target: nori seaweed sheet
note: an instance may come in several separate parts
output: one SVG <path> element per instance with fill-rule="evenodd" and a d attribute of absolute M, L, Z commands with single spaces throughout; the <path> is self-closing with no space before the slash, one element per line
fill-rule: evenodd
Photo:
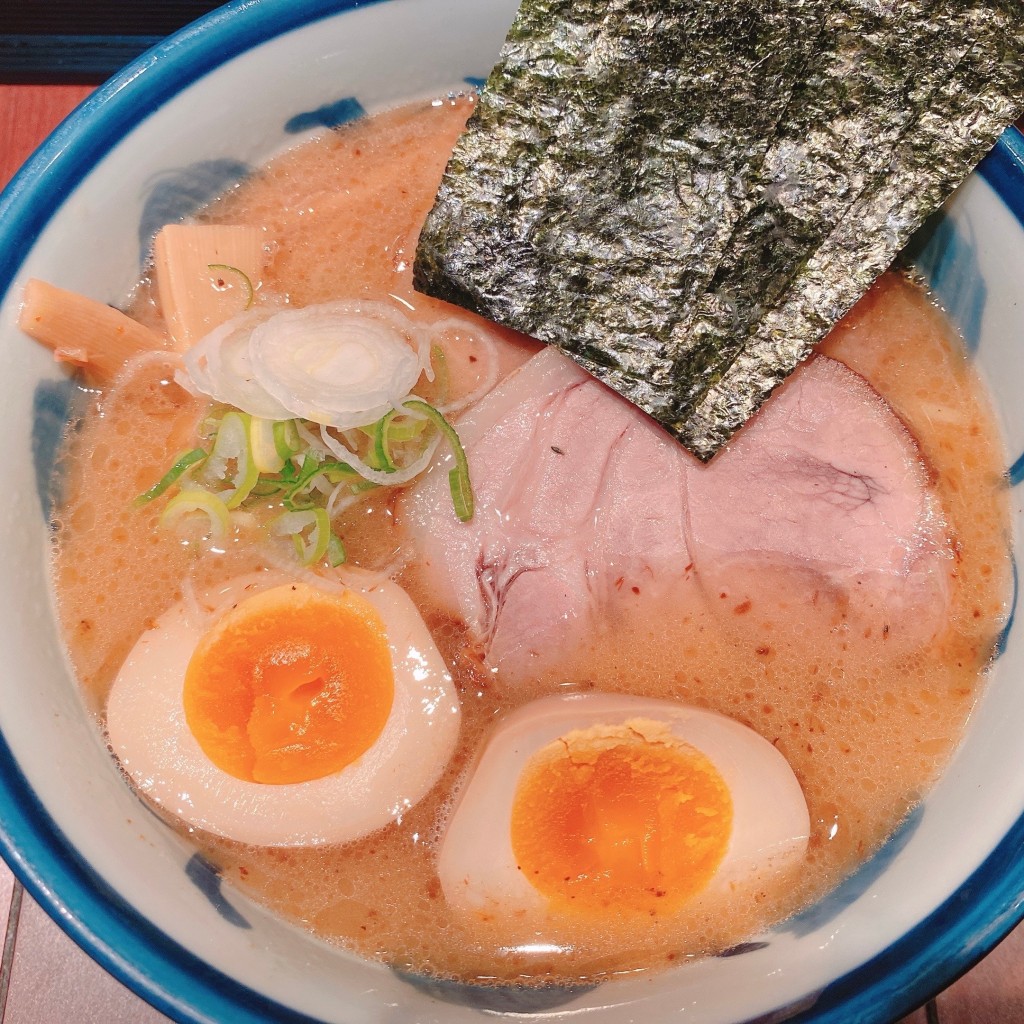
<path fill-rule="evenodd" d="M 673 387 L 672 324 L 709 283 L 791 92 L 814 50 L 830 4 L 821 0 L 698 0 L 677 4 L 629 0 L 524 0 L 499 62 L 454 153 L 432 211 L 421 234 L 414 268 L 416 287 L 563 348 L 589 370 L 646 409 Z"/>
<path fill-rule="evenodd" d="M 1021 76 L 1023 5 L 1019 0 L 787 0 L 658 6 L 651 0 L 526 0 L 451 163 L 420 239 L 415 268 L 416 287 L 561 347 L 582 365 L 659 420 L 699 457 L 710 458 L 886 267 L 922 219 L 962 180 L 1024 104 Z"/>
<path fill-rule="evenodd" d="M 690 388 L 675 395 L 675 423 L 683 424 L 699 399 L 735 359 L 754 325 L 783 296 L 809 256 L 853 205 L 889 166 L 893 150 L 968 46 L 951 43 L 935 11 L 948 0 L 856 0 L 830 16 L 815 65 L 796 90 L 766 155 L 747 214 L 738 222 L 718 270 L 685 325 L 688 343 L 681 347 L 674 377 L 690 382 Z M 938 46 L 946 46 L 949 60 L 936 60 Z"/>
<path fill-rule="evenodd" d="M 958 13 L 945 32 L 948 45 L 962 56 L 944 77 L 930 104 L 896 146 L 890 165 L 878 177 L 878 188 L 867 189 L 813 254 L 781 301 L 765 314 L 728 370 L 708 392 L 691 417 L 676 430 L 682 442 L 702 458 L 709 459 L 748 418 L 893 261 L 910 237 L 959 185 L 1024 107 L 1024 5 L 1015 0 L 973 4 Z M 967 38 L 973 43 L 964 49 L 959 43 Z"/>

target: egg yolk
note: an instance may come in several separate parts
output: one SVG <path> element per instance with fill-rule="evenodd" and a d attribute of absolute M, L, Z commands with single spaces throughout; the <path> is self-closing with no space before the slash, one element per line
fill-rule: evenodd
<path fill-rule="evenodd" d="M 309 781 L 337 772 L 360 757 L 379 737 L 391 711 L 394 695 L 394 672 L 384 624 L 375 608 L 356 592 L 325 593 L 299 583 L 272 588 L 244 600 L 222 617 L 200 640 L 186 670 L 183 699 L 187 724 L 204 752 L 217 767 L 237 778 L 252 782 L 283 784 Z"/>
<path fill-rule="evenodd" d="M 732 830 L 732 801 L 727 786 L 712 762 L 700 751 L 676 739 L 662 723 L 637 720 L 622 725 L 601 726 L 570 732 L 537 752 L 524 767 L 514 796 L 511 823 L 512 847 L 520 872 L 556 909 L 576 913 L 605 913 L 609 910 L 652 915 L 673 912 L 706 887 L 724 856 Z"/>

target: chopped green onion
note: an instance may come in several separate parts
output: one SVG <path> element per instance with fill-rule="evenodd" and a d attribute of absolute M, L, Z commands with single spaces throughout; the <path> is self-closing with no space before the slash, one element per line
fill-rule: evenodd
<path fill-rule="evenodd" d="M 370 480 L 360 479 L 348 485 L 351 494 L 355 495 L 379 488 L 382 485 Z"/>
<path fill-rule="evenodd" d="M 273 427 L 273 437 L 276 450 L 282 461 L 286 461 L 299 452 L 301 445 L 301 439 L 298 432 L 296 421 L 293 419 L 274 422 Z"/>
<path fill-rule="evenodd" d="M 345 463 L 331 460 L 320 463 L 317 457 L 307 453 L 301 469 L 279 488 L 284 490 L 283 504 L 290 509 L 303 509 L 311 506 L 304 499 L 310 498 L 310 493 L 322 478 L 328 484 L 335 486 L 348 480 L 354 481 L 352 485 L 353 491 L 357 484 L 363 482 L 357 471 Z"/>
<path fill-rule="evenodd" d="M 203 513 L 209 521 L 211 537 L 220 540 L 228 534 L 230 520 L 228 507 L 218 496 L 208 491 L 195 489 L 183 491 L 170 500 L 161 515 L 159 521 L 161 526 L 172 526 L 183 517 L 192 513 Z"/>
<path fill-rule="evenodd" d="M 279 494 L 287 488 L 283 481 L 268 477 L 261 476 L 250 492 L 250 497 L 265 498 L 270 498 Z"/>
<path fill-rule="evenodd" d="M 338 461 L 327 461 L 322 464 L 321 470 L 329 481 L 334 484 L 340 483 L 345 479 L 361 479 L 357 471 L 346 463 Z"/>
<path fill-rule="evenodd" d="M 357 429 L 372 441 L 378 434 L 381 429 L 382 421 L 390 418 L 387 428 L 389 439 L 396 442 L 406 442 L 417 439 L 426 428 L 428 421 L 418 417 L 411 417 L 403 416 L 399 410 L 392 410 L 381 419 L 372 424 Z"/>
<path fill-rule="evenodd" d="M 397 468 L 390 451 L 389 430 L 392 422 L 397 414 L 396 410 L 392 410 L 377 421 L 373 437 L 372 459 L 371 464 L 375 468 L 385 472 L 394 472 Z"/>
<path fill-rule="evenodd" d="M 223 415 L 213 446 L 202 475 L 204 483 L 216 488 L 225 487 L 222 496 L 229 510 L 238 507 L 249 494 L 259 479 L 259 471 L 252 456 L 250 441 L 250 424 L 251 418 L 248 414 L 232 410 Z"/>
<path fill-rule="evenodd" d="M 391 441 L 398 442 L 406 442 L 414 440 L 420 436 L 427 427 L 428 421 L 424 419 L 400 416 L 389 425 L 388 435 Z"/>
<path fill-rule="evenodd" d="M 337 535 L 332 533 L 329 540 L 327 550 L 327 556 L 329 563 L 332 567 L 337 567 L 344 563 L 347 559 L 347 553 L 342 541 Z"/>
<path fill-rule="evenodd" d="M 449 485 L 455 512 L 460 521 L 465 522 L 472 520 L 474 512 L 474 499 L 470 479 L 467 473 L 456 467 L 449 471 Z"/>
<path fill-rule="evenodd" d="M 189 468 L 207 458 L 207 454 L 202 448 L 196 448 L 179 456 L 167 473 L 154 485 L 135 499 L 134 504 L 138 506 L 144 505 L 162 494 L 174 484 Z"/>
<path fill-rule="evenodd" d="M 455 461 L 455 466 L 449 473 L 449 483 L 454 509 L 459 519 L 464 522 L 470 521 L 474 513 L 474 501 L 469 472 L 468 460 L 463 447 L 456 431 L 440 412 L 432 406 L 419 399 L 411 399 L 403 402 L 403 407 L 421 412 L 436 426 L 451 448 Z"/>
<path fill-rule="evenodd" d="M 294 473 L 289 475 L 283 501 L 287 508 L 294 509 L 297 498 L 306 493 L 316 477 L 323 471 L 323 465 L 315 454 L 308 452 L 302 457 L 302 463 Z"/>
<path fill-rule="evenodd" d="M 361 458 L 349 437 L 351 447 L 327 445 L 336 457 L 324 456 L 312 442 L 307 443 L 300 419 L 276 420 L 254 416 L 236 409 L 219 407 L 201 424 L 212 440 L 208 451 L 198 447 L 179 456 L 163 478 L 135 500 L 141 506 L 162 494 L 196 466 L 189 485 L 168 503 L 159 522 L 167 526 L 186 516 L 200 514 L 208 519 L 210 535 L 218 539 L 230 532 L 231 512 L 251 498 L 269 510 L 276 504 L 284 509 L 267 527 L 273 535 L 289 538 L 303 566 L 326 560 L 333 567 L 347 561 L 346 545 L 333 531 L 326 506 L 337 487 L 354 494 L 407 482 L 426 468 L 440 439 L 446 441 L 454 454 L 454 466 L 449 472 L 449 485 L 455 512 L 465 522 L 474 515 L 474 500 L 465 451 L 455 430 L 437 408 L 413 396 L 361 431 L 366 436 L 368 451 Z M 427 441 L 417 440 L 429 431 Z"/>
<path fill-rule="evenodd" d="M 311 508 L 307 509 L 286 511 L 271 522 L 270 529 L 275 536 L 291 536 L 299 564 L 307 566 L 319 561 L 327 554 L 333 536 L 329 516 L 324 508 Z"/>
<path fill-rule="evenodd" d="M 286 458 L 281 455 L 277 447 L 275 433 L 276 422 L 270 420 L 253 416 L 250 423 L 249 437 L 253 461 L 259 473 L 277 473 L 283 468 Z"/>
<path fill-rule="evenodd" d="M 243 271 L 236 267 L 226 264 L 214 263 L 208 265 L 208 269 L 212 271 L 228 272 L 234 274 L 240 279 L 245 297 L 245 302 L 242 310 L 248 310 L 254 305 L 255 292 L 252 282 L 248 276 Z"/>

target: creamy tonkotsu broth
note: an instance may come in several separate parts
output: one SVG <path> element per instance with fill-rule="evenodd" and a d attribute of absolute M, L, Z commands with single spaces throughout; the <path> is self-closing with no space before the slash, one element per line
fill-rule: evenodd
<path fill-rule="evenodd" d="M 1009 589 L 1008 514 L 1000 439 L 987 397 L 951 328 L 924 292 L 901 275 L 881 279 L 820 349 L 862 375 L 881 393 L 921 447 L 951 555 L 938 563 L 949 605 L 934 634 L 907 621 L 861 618 L 842 592 L 787 564 L 735 565 L 735 576 L 716 577 L 716 593 L 692 585 L 650 601 L 641 592 L 576 648 L 511 681 L 481 661 L 462 624 L 442 607 L 406 533 L 401 494 L 370 491 L 334 523 L 348 548 L 349 564 L 389 572 L 417 604 L 455 680 L 463 712 L 458 747 L 434 788 L 399 820 L 352 843 L 293 848 L 249 846 L 181 827 L 204 856 L 248 895 L 334 944 L 410 969 L 466 979 L 596 979 L 646 970 L 730 946 L 813 901 L 834 886 L 891 834 L 941 771 L 960 739 L 1005 616 Z M 506 918 L 469 919 L 449 911 L 435 863 L 454 792 L 501 714 L 547 694 L 596 691 L 650 696 L 717 711 L 752 727 L 788 759 L 807 801 L 812 832 L 805 861 L 779 878 L 691 904 L 684 914 L 556 920 L 542 936 Z M 161 501 L 136 509 L 132 500 L 162 474 L 176 454 L 191 447 L 206 406 L 175 385 L 165 364 L 137 365 L 111 387 L 88 397 L 88 409 L 66 443 L 63 505 L 57 510 L 53 570 L 59 615 L 87 702 L 102 725 L 106 695 L 123 661 L 143 631 L 176 600 L 271 562 L 257 526 L 240 527 L 220 546 L 158 525 Z M 473 100 L 462 98 L 404 108 L 330 133 L 273 161 L 201 214 L 206 220 L 259 226 L 269 253 L 260 292 L 299 307 L 338 298 L 391 302 L 414 319 L 435 320 L 447 311 L 412 289 L 411 266 L 416 234 Z M 467 393 L 478 387 L 486 358 L 450 333 L 442 339 L 452 387 Z M 538 350 L 537 343 L 491 328 L 498 339 L 502 377 Z M 159 326 L 157 303 L 144 279 L 133 313 Z M 500 831 L 505 822 L 480 822 L 481 832 Z"/>

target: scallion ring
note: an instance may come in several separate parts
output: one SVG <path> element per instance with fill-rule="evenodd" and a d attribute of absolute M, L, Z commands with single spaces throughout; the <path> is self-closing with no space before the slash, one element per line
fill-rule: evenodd
<path fill-rule="evenodd" d="M 332 533 L 329 538 L 327 550 L 327 556 L 329 563 L 332 567 L 337 567 L 344 563 L 347 559 L 347 553 L 343 543 L 337 535 Z"/>
<path fill-rule="evenodd" d="M 230 273 L 238 277 L 242 286 L 245 302 L 243 306 L 243 311 L 247 311 L 253 306 L 255 298 L 255 292 L 252 281 L 243 271 L 238 268 L 227 264 L 213 263 L 208 265 L 209 270 L 213 271 Z M 219 288 L 226 287 L 226 284 L 219 284 Z"/>
<path fill-rule="evenodd" d="M 288 460 L 300 450 L 301 441 L 295 420 L 274 421 L 273 428 L 273 437 L 276 450 L 282 461 Z"/>
<path fill-rule="evenodd" d="M 209 523 L 211 537 L 215 540 L 221 540 L 228 534 L 230 523 L 230 513 L 225 503 L 218 497 L 207 490 L 184 490 L 170 500 L 161 515 L 159 524 L 164 527 L 174 525 L 184 517 L 193 513 L 200 513 L 206 516 Z"/>
<path fill-rule="evenodd" d="M 290 536 L 294 545 L 296 556 L 302 566 L 308 566 L 320 561 L 328 552 L 332 536 L 330 520 L 326 510 L 322 508 L 312 508 L 284 512 L 270 523 L 271 532 L 275 535 L 283 537 Z"/>
<path fill-rule="evenodd" d="M 229 510 L 238 507 L 245 499 L 259 480 L 260 472 L 253 459 L 250 435 L 251 416 L 234 410 L 224 413 L 202 475 L 202 484 L 220 492 Z"/>
<path fill-rule="evenodd" d="M 373 459 L 371 464 L 377 469 L 386 472 L 393 472 L 398 468 L 391 455 L 389 434 L 392 422 L 397 414 L 395 409 L 386 414 L 376 423 L 372 441 L 372 453 Z"/>
<path fill-rule="evenodd" d="M 134 503 L 137 507 L 146 504 L 162 494 L 181 478 L 188 469 L 207 458 L 207 452 L 199 447 L 179 456 L 167 473 L 154 485 L 135 499 Z"/>
<path fill-rule="evenodd" d="M 449 471 L 449 485 L 454 508 L 459 519 L 464 522 L 470 521 L 474 513 L 474 500 L 469 473 L 468 459 L 457 432 L 438 410 L 420 399 L 409 399 L 402 403 L 402 407 L 421 413 L 435 426 L 448 443 L 455 460 L 455 466 Z"/>

